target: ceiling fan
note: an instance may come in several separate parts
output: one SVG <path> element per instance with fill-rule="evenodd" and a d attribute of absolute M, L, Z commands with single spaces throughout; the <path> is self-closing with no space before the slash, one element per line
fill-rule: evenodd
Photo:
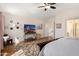
<path fill-rule="evenodd" d="M 44 8 L 44 9 L 46 12 L 48 8 L 55 9 L 57 8 L 54 6 L 56 3 L 43 3 L 43 5 L 38 7 L 39 8 Z"/>

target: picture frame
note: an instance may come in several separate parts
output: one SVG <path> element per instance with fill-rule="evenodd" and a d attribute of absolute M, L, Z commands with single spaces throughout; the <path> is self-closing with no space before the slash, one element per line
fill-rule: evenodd
<path fill-rule="evenodd" d="M 40 25 L 37 25 L 37 29 L 42 29 L 42 24 L 38 24 Z"/>
<path fill-rule="evenodd" d="M 61 23 L 57 23 L 56 26 L 57 29 L 61 29 L 62 28 L 62 24 Z"/>

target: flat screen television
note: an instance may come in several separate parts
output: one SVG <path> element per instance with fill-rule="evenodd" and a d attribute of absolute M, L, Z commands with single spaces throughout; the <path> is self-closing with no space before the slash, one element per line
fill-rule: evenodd
<path fill-rule="evenodd" d="M 35 33 L 36 26 L 31 24 L 24 24 L 24 29 L 25 33 Z"/>

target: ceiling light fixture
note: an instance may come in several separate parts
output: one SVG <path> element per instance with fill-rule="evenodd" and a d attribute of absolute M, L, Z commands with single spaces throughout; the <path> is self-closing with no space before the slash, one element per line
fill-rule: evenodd
<path fill-rule="evenodd" d="M 39 8 L 43 8 L 44 6 L 44 10 L 47 11 L 47 9 L 51 8 L 52 9 L 56 9 L 56 7 L 54 5 L 57 3 L 43 3 L 43 5 L 38 7 Z"/>

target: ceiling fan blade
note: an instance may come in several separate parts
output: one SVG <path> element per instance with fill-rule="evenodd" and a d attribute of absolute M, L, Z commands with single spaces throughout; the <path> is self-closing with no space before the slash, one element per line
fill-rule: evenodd
<path fill-rule="evenodd" d="M 54 6 L 49 6 L 51 7 L 49 8 L 56 9 L 56 7 Z"/>
<path fill-rule="evenodd" d="M 47 5 L 47 3 L 43 3 L 46 5 Z"/>
<path fill-rule="evenodd" d="M 41 8 L 46 6 L 40 6 L 37 8 Z"/>
<path fill-rule="evenodd" d="M 57 4 L 55 3 L 47 3 L 51 5 Z"/>

